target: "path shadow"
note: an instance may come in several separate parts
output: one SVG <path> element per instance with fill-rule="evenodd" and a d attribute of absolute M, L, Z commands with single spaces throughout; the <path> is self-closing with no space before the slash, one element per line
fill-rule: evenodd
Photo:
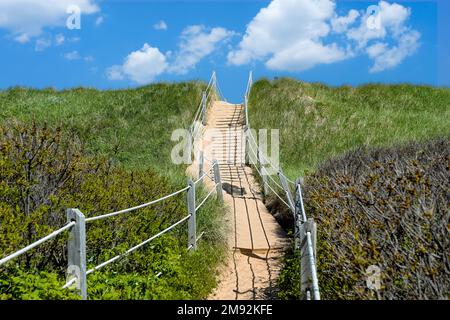
<path fill-rule="evenodd" d="M 237 195 L 242 195 L 246 194 L 245 188 L 238 187 L 226 182 L 224 182 L 223 184 L 222 182 L 222 187 L 225 192 L 232 196 Z"/>

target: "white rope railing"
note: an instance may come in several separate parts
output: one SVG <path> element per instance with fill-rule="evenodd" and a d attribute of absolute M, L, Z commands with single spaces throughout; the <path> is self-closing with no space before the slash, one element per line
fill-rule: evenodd
<path fill-rule="evenodd" d="M 258 173 L 262 179 L 264 184 L 264 188 L 270 189 L 282 203 L 283 203 L 294 212 L 295 244 L 296 249 L 300 251 L 301 271 L 301 289 L 303 296 L 309 299 L 320 300 L 320 294 L 317 274 L 315 244 L 316 244 L 316 225 L 312 218 L 308 220 L 305 211 L 301 189 L 300 178 L 297 183 L 289 179 L 285 176 L 281 169 L 275 166 L 261 151 L 250 129 L 250 124 L 248 118 L 248 102 L 253 82 L 252 73 L 250 73 L 244 100 L 245 106 L 247 135 L 253 143 L 247 140 L 248 150 L 252 152 L 253 156 L 257 159 L 257 163 L 253 167 Z M 281 184 L 280 186 L 271 175 L 264 175 L 258 168 L 258 159 L 263 169 L 265 164 L 270 165 L 278 174 Z M 268 182 L 267 177 L 278 187 L 285 192 L 288 202 L 281 197 Z M 295 186 L 295 205 L 289 187 L 289 183 Z M 252 145 L 257 146 L 255 151 Z"/>
<path fill-rule="evenodd" d="M 48 235 L 33 243 L 23 248 L 4 258 L 0 260 L 0 266 L 9 261 L 27 252 L 32 249 L 49 240 L 57 236 L 63 232 L 69 229 L 76 224 L 74 223 L 76 222 L 70 222 L 64 226 L 59 229 L 54 231 Z"/>
<path fill-rule="evenodd" d="M 190 188 L 189 186 L 170 194 L 160 198 L 147 203 L 142 204 L 137 206 L 106 214 L 98 216 L 87 218 L 84 220 L 87 222 L 95 221 L 97 220 L 104 219 L 115 216 L 121 214 L 127 213 L 143 208 L 147 207 L 160 202 L 177 195 L 184 192 Z"/>
<path fill-rule="evenodd" d="M 68 218 L 70 222 L 66 225 L 43 238 L 27 246 L 0 260 L 0 266 L 9 261 L 23 254 L 41 244 L 55 237 L 65 231 L 70 230 L 71 234 L 68 245 L 69 251 L 69 265 L 71 261 L 76 264 L 68 267 L 78 267 L 81 273 L 80 275 L 74 276 L 66 282 L 62 288 L 65 289 L 70 287 L 78 281 L 81 287 L 80 292 L 83 299 L 87 299 L 86 282 L 86 276 L 114 262 L 140 248 L 148 243 L 173 229 L 179 225 L 189 220 L 189 243 L 186 251 L 188 251 L 196 248 L 196 242 L 203 236 L 204 232 L 197 237 L 195 236 L 196 232 L 194 226 L 196 211 L 201 208 L 211 196 L 215 190 L 220 196 L 219 199 L 223 202 L 223 197 L 220 179 L 220 169 L 215 161 L 209 171 L 214 173 L 214 178 L 205 171 L 195 182 L 189 181 L 188 186 L 172 193 L 152 201 L 133 207 L 97 216 L 87 218 L 77 209 L 68 209 Z M 188 190 L 188 215 L 153 236 L 129 249 L 125 252 L 114 257 L 86 271 L 86 251 L 86 244 L 85 223 L 100 220 L 135 211 L 158 203 L 180 194 Z M 206 100 L 213 96 L 213 89 L 217 90 L 217 81 L 215 71 L 211 77 L 199 107 L 194 117 L 194 121 L 191 127 L 192 133 L 196 135 L 201 134 L 201 124 L 197 123 L 203 108 L 208 104 Z M 213 181 L 218 180 L 214 187 L 196 208 L 195 205 L 195 185 L 205 177 L 207 177 Z M 163 273 L 159 272 L 156 276 L 157 278 Z"/>
<path fill-rule="evenodd" d="M 123 257 L 131 253 L 136 250 L 155 239 L 161 236 L 174 228 L 180 224 L 188 220 L 191 216 L 190 214 L 182 219 L 168 227 L 162 231 L 135 246 L 129 249 L 124 253 L 118 255 L 102 263 L 87 271 L 86 274 L 87 275 L 102 268 Z"/>
<path fill-rule="evenodd" d="M 204 199 L 195 209 L 195 211 L 198 211 L 203 204 L 205 203 L 215 190 L 215 189 L 218 185 L 218 183 L 213 187 L 215 188 L 212 188 L 208 194 Z"/>

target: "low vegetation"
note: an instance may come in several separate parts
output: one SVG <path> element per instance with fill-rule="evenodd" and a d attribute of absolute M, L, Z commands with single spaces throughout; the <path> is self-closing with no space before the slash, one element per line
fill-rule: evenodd
<path fill-rule="evenodd" d="M 0 129 L 0 251 L 2 258 L 66 224 L 66 208 L 78 208 L 88 217 L 94 216 L 130 207 L 158 198 L 186 186 L 185 167 L 170 164 L 171 129 L 186 127 L 193 116 L 203 84 L 198 83 L 168 85 L 163 84 L 132 90 L 102 92 L 86 89 L 57 92 L 50 90 L 41 91 L 18 88 L 0 93 L 1 116 Z M 223 208 L 214 201 L 208 201 L 198 214 L 199 233 L 208 229 L 195 252 L 187 252 L 187 225 L 183 224 L 161 237 L 114 263 L 88 276 L 88 299 L 200 299 L 206 297 L 215 286 L 216 267 L 223 258 L 224 246 L 222 227 Z M 143 241 L 187 215 L 185 193 L 132 213 L 87 223 L 87 267 L 91 268 Z M 63 234 L 0 267 L 0 299 L 78 299 L 77 295 L 69 290 L 60 290 L 65 281 L 67 234 Z"/>
<path fill-rule="evenodd" d="M 374 84 L 357 87 L 344 86 L 335 88 L 316 83 L 308 83 L 285 78 L 273 81 L 261 80 L 255 83 L 251 91 L 249 113 L 252 128 L 280 129 L 280 158 L 285 172 L 292 180 L 314 171 L 320 164 L 329 159 L 362 146 L 386 146 L 447 135 L 449 131 L 450 111 L 450 89 L 406 85 L 382 85 Z"/>
<path fill-rule="evenodd" d="M 302 175 L 307 214 L 318 222 L 318 266 L 320 287 L 324 299 L 419 299 L 448 298 L 450 292 L 449 273 L 449 204 L 449 149 L 450 89 L 403 85 L 367 85 L 355 88 L 345 86 L 332 88 L 319 84 L 304 83 L 289 79 L 281 79 L 273 81 L 262 80 L 255 83 L 250 98 L 250 120 L 253 128 L 269 128 L 280 129 L 280 161 L 285 173 L 292 179 Z M 291 299 L 300 298 L 298 256 L 293 251 L 286 253 L 285 264 L 280 277 L 280 298 Z M 292 215 L 272 193 L 266 199 L 266 204 L 287 229 L 292 229 Z M 381 269 L 382 288 L 378 291 L 368 290 L 366 284 L 366 270 L 373 264 Z"/>
<path fill-rule="evenodd" d="M 317 255 L 320 287 L 324 299 L 447 299 L 450 294 L 450 263 L 448 253 L 450 249 L 450 138 L 427 143 L 406 145 L 394 148 L 370 150 L 363 148 L 322 164 L 315 173 L 306 178 L 304 190 L 307 211 L 319 226 Z M 369 275 L 367 271 L 370 266 L 378 266 L 381 271 L 381 288 L 377 291 L 367 289 L 366 280 Z M 298 262 L 288 256 L 286 274 L 298 271 Z M 285 281 L 286 296 L 298 297 L 298 288 Z"/>

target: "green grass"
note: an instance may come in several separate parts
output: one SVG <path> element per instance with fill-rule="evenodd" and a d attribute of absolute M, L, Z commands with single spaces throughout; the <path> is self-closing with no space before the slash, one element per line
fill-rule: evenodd
<path fill-rule="evenodd" d="M 395 186 L 394 190 L 402 190 L 401 182 L 414 177 L 415 156 L 423 153 L 435 138 L 447 141 L 450 130 L 450 89 L 423 86 L 370 84 L 358 87 L 330 87 L 316 83 L 307 83 L 285 78 L 274 81 L 260 80 L 254 84 L 249 101 L 249 116 L 252 129 L 280 129 L 280 164 L 286 175 L 292 179 L 301 176 L 305 177 L 303 189 L 307 213 L 318 222 L 319 280 L 324 299 L 371 299 L 375 293 L 365 290 L 365 268 L 371 264 L 382 265 L 383 270 L 388 270 L 385 276 L 386 286 L 380 298 L 393 299 L 440 298 L 448 286 L 442 290 L 436 283 L 443 283 L 443 264 L 433 246 L 426 250 L 425 259 L 433 260 L 434 276 L 426 278 L 422 284 L 400 280 L 409 277 L 396 269 L 400 261 L 407 261 L 404 273 L 417 267 L 417 261 L 422 258 L 419 254 L 400 253 L 390 261 L 394 255 L 386 249 L 385 238 L 395 237 L 397 242 L 414 243 L 408 250 L 420 251 L 423 246 L 420 242 L 423 238 L 389 231 L 389 235 L 375 241 L 372 234 L 381 233 L 378 226 L 392 225 L 396 227 L 403 224 L 416 231 L 418 219 L 422 221 L 421 228 L 446 228 L 439 220 L 437 224 L 427 217 L 427 211 L 437 220 L 447 212 L 442 208 L 442 191 L 436 191 L 448 181 L 448 170 L 431 168 L 433 160 L 425 159 L 422 164 L 424 175 L 430 180 L 412 194 L 390 195 L 389 187 Z M 292 250 L 286 253 L 279 281 L 281 299 L 297 299 L 301 297 L 298 275 L 300 270 L 298 258 Z M 288 229 L 292 227 L 292 213 L 271 193 L 265 200 L 268 207 Z M 379 175 L 377 164 L 366 159 L 368 153 L 374 157 L 380 154 L 379 147 L 384 147 L 384 159 L 387 164 L 381 167 L 388 173 Z M 361 196 L 371 198 L 355 207 L 351 207 L 352 189 L 362 189 Z M 372 190 L 371 179 L 382 177 L 389 182 L 381 184 Z M 373 220 L 379 213 L 374 206 L 384 214 L 382 223 L 376 224 Z M 376 245 L 376 251 L 383 257 L 373 256 L 373 246 L 366 245 L 363 240 Z M 445 158 L 445 149 L 436 153 L 432 159 Z M 361 256 L 372 259 L 367 265 L 361 266 Z M 334 189 L 326 193 L 327 183 L 333 184 Z M 344 234 L 355 244 L 351 247 L 346 242 Z M 378 199 L 383 203 L 372 205 L 371 199 Z M 396 201 L 409 201 L 414 205 L 404 205 Z M 353 188 L 347 188 L 348 181 L 353 181 Z M 427 188 L 434 183 L 436 187 L 430 192 Z M 392 285 L 390 278 L 401 279 Z M 435 175 L 441 177 L 442 181 L 429 176 Z M 424 205 L 427 201 L 434 203 L 428 207 Z M 349 269 L 355 270 L 354 275 L 349 275 Z M 423 284 L 437 282 L 427 287 Z M 338 259 L 342 265 L 336 267 Z M 371 192 L 379 193 L 374 197 Z"/>
<path fill-rule="evenodd" d="M 82 88 L 62 91 L 14 88 L 0 92 L 0 200 L 0 227 L 4 227 L 1 256 L 10 253 L 47 234 L 65 222 L 65 208 L 76 207 L 91 216 L 122 209 L 155 199 L 186 186 L 185 165 L 176 165 L 171 162 L 171 151 L 176 142 L 171 141 L 172 130 L 189 128 L 206 84 L 199 82 L 169 84 L 156 84 L 135 89 L 102 91 Z M 206 297 L 216 285 L 217 268 L 224 256 L 225 246 L 223 227 L 224 207 L 211 199 L 200 209 L 197 216 L 198 234 L 205 231 L 196 252 L 186 253 L 187 239 L 187 227 L 186 223 L 132 255 L 88 277 L 89 299 L 201 299 Z M 187 214 L 185 193 L 162 203 L 125 216 L 118 216 L 92 225 L 88 231 L 89 268 L 146 239 Z M 0 278 L 0 299 L 65 299 L 74 297 L 59 289 L 64 281 L 66 262 L 64 247 L 65 240 L 62 236 L 58 243 L 50 242 L 35 250 L 32 262 L 42 268 L 29 268 L 25 259 L 20 258 L 9 264 Z M 48 181 L 54 181 L 61 172 L 71 175 L 65 183 L 49 194 L 38 193 L 51 188 Z M 41 148 L 33 142 L 41 139 L 37 131 L 45 141 L 61 133 L 62 138 Z M 29 194 L 37 199 L 28 210 L 22 204 L 23 196 Z M 39 155 L 37 164 L 26 166 L 32 161 L 28 157 L 35 153 Z M 206 191 L 198 187 L 197 197 L 198 202 L 206 195 Z M 21 142 L 20 132 L 28 136 L 26 143 Z M 66 162 L 72 162 L 69 170 L 63 170 Z M 70 155 L 81 151 L 81 158 Z M 154 278 L 161 271 L 163 276 Z M 50 129 L 43 129 L 45 123 Z"/>
<path fill-rule="evenodd" d="M 206 86 L 200 82 L 171 84 L 156 84 L 135 89 L 102 91 L 81 88 L 62 91 L 54 91 L 53 89 L 37 90 L 22 88 L 14 88 L 0 92 L 0 123 L 13 118 L 29 123 L 34 120 L 39 123 L 47 122 L 51 127 L 60 126 L 66 131 L 75 131 L 86 146 L 87 151 L 91 154 L 100 155 L 105 155 L 110 158 L 116 163 L 128 169 L 141 169 L 152 168 L 161 174 L 168 175 L 177 180 L 184 166 L 175 166 L 171 163 L 170 152 L 175 143 L 170 140 L 173 129 L 187 128 L 192 120 L 201 98 L 201 92 Z"/>
<path fill-rule="evenodd" d="M 280 163 L 288 176 L 293 179 L 308 172 L 314 171 L 321 162 L 363 145 L 370 146 L 386 146 L 409 141 L 416 141 L 444 135 L 450 131 L 450 89 L 428 87 L 424 86 L 370 84 L 355 88 L 347 86 L 333 88 L 321 84 L 300 82 L 295 80 L 283 78 L 275 81 L 261 80 L 255 83 L 252 89 L 249 104 L 249 117 L 252 128 L 280 129 Z"/>

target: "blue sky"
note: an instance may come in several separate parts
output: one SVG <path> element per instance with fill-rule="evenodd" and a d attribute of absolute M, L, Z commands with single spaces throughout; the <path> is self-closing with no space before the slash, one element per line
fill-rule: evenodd
<path fill-rule="evenodd" d="M 248 72 L 253 69 L 254 78 L 288 76 L 307 81 L 318 81 L 333 85 L 349 84 L 356 85 L 369 82 L 397 83 L 402 82 L 450 86 L 450 1 L 343 1 L 321 0 L 225 1 L 179 1 L 17 0 L 0 0 L 0 89 L 18 85 L 41 88 L 52 87 L 60 89 L 81 86 L 95 87 L 100 89 L 133 87 L 153 82 L 199 79 L 208 80 L 212 70 L 216 71 L 224 95 L 232 102 L 241 102 Z M 81 10 L 81 29 L 68 30 L 66 23 L 68 16 L 67 7 L 75 3 Z M 369 16 L 366 9 L 372 4 L 379 8 Z"/>

